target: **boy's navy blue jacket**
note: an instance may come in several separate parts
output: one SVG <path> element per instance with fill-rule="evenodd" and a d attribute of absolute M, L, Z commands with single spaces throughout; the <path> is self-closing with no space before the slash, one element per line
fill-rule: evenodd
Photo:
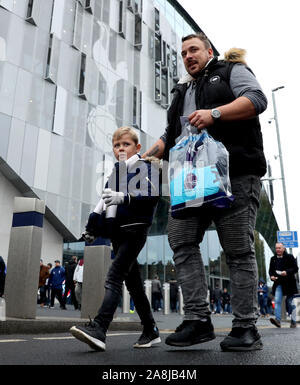
<path fill-rule="evenodd" d="M 117 162 L 104 188 L 109 188 L 114 191 L 123 192 L 125 196 L 124 203 L 117 206 L 117 211 L 116 216 L 113 220 L 114 224 L 114 228 L 126 225 L 135 224 L 146 224 L 150 226 L 152 223 L 154 214 L 159 198 L 160 193 L 159 172 L 159 168 L 149 161 L 143 159 L 138 155 L 136 155 L 136 161 L 129 166 L 124 162 Z M 110 238 L 110 234 L 107 234 L 107 231 L 110 226 L 109 219 L 105 218 L 105 211 L 100 215 L 93 212 L 90 216 L 85 230 L 96 236 L 100 236 Z"/>
<path fill-rule="evenodd" d="M 136 223 L 144 223 L 150 225 L 152 224 L 154 212 L 159 198 L 159 172 L 158 168 L 148 161 L 138 156 L 136 162 L 129 166 L 127 166 L 125 162 L 117 162 L 106 184 L 105 188 L 110 188 L 114 191 L 123 192 L 125 195 L 124 203 L 117 206 L 116 222 L 119 226 Z"/>
<path fill-rule="evenodd" d="M 49 280 L 49 284 L 51 287 L 52 288 L 58 289 L 62 289 L 63 282 L 65 281 L 65 269 L 61 266 L 55 266 L 52 270 L 50 274 Z"/>

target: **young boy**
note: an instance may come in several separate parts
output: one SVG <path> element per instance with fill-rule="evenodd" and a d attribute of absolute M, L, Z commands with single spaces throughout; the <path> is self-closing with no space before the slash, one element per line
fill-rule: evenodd
<path fill-rule="evenodd" d="M 103 232 L 103 207 L 106 208 L 106 218 L 109 211 L 114 211 L 115 216 L 110 236 L 115 256 L 106 278 L 104 300 L 94 320 L 85 326 L 73 326 L 70 330 L 73 336 L 89 345 L 95 350 L 104 351 L 107 330 L 122 296 L 122 286 L 124 281 L 132 299 L 143 326 L 143 333 L 133 347 L 140 348 L 149 347 L 153 344 L 161 342 L 158 329 L 155 322 L 139 271 L 137 260 L 138 256 L 146 241 L 148 230 L 152 222 L 154 213 L 158 200 L 158 190 L 153 182 L 154 167 L 151 167 L 151 163 L 142 159 L 138 153 L 141 147 L 136 134 L 130 127 L 121 127 L 114 134 L 112 140 L 114 155 L 118 161 L 115 166 L 104 191 L 101 200 L 90 217 L 83 236 L 89 243 Z"/>

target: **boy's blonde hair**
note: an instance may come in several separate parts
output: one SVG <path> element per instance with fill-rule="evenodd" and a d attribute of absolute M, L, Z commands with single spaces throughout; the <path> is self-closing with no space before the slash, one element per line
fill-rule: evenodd
<path fill-rule="evenodd" d="M 112 143 L 116 140 L 118 140 L 124 135 L 128 134 L 137 146 L 138 143 L 139 145 L 139 140 L 138 136 L 134 130 L 134 129 L 128 126 L 124 126 L 119 128 L 114 132 L 114 133 L 112 137 Z"/>

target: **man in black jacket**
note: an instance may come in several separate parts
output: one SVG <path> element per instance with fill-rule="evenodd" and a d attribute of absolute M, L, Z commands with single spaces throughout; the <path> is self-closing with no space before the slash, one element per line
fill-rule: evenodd
<path fill-rule="evenodd" d="M 270 318 L 271 323 L 278 327 L 281 327 L 281 305 L 283 296 L 286 296 L 287 309 L 291 315 L 291 322 L 290 327 L 295 328 L 296 326 L 296 313 L 295 311 L 296 307 L 293 303 L 294 294 L 298 292 L 295 275 L 298 271 L 298 268 L 296 260 L 293 255 L 287 253 L 283 243 L 276 243 L 276 253 L 270 260 L 269 272 L 270 278 L 273 282 L 272 293 L 275 297 L 275 318 Z"/>
<path fill-rule="evenodd" d="M 63 298 L 64 302 L 64 306 L 66 305 L 67 301 L 68 292 L 70 291 L 71 297 L 71 302 L 74 306 L 74 309 L 77 310 L 78 308 L 78 303 L 75 294 L 75 285 L 73 277 L 74 276 L 74 272 L 76 268 L 77 264 L 77 258 L 76 256 L 72 256 L 71 260 L 66 264 L 65 269 L 66 274 L 65 287 L 65 293 Z"/>
<path fill-rule="evenodd" d="M 229 171 L 232 190 L 235 200 L 230 208 L 216 208 L 209 204 L 204 205 L 190 216 L 184 219 L 169 218 L 168 231 L 169 242 L 173 251 L 178 281 L 182 289 L 185 315 L 183 323 L 166 340 L 167 344 L 175 346 L 187 346 L 208 341 L 215 338 L 207 301 L 207 285 L 204 265 L 200 253 L 199 244 L 203 239 L 205 232 L 213 221 L 216 226 L 220 242 L 225 252 L 231 279 L 233 320 L 232 331 L 220 344 L 223 351 L 253 350 L 262 349 L 262 342 L 255 325 L 257 320 L 257 268 L 254 244 L 254 231 L 261 187 L 260 177 L 266 173 L 266 163 L 263 151 L 263 143 L 258 115 L 266 109 L 267 101 L 253 73 L 245 64 L 243 57 L 244 50 L 232 50 L 223 61 L 214 57 L 210 42 L 204 34 L 188 35 L 182 39 L 182 58 L 188 74 L 174 87 L 172 103 L 168 111 L 168 124 L 165 132 L 143 156 L 153 155 L 168 160 L 170 148 L 174 147 L 176 138 L 181 134 L 180 116 L 188 117 L 190 124 L 200 131 L 205 128 L 217 140 L 222 142 L 229 152 Z"/>

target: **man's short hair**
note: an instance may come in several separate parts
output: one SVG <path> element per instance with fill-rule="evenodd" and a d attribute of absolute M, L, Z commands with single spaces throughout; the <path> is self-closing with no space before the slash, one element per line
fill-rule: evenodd
<path fill-rule="evenodd" d="M 53 261 L 56 263 L 60 263 L 60 261 L 58 260 Z"/>
<path fill-rule="evenodd" d="M 112 143 L 113 142 L 120 139 L 122 136 L 128 134 L 137 146 L 138 142 L 139 144 L 139 139 L 134 129 L 128 126 L 124 126 L 119 128 L 114 132 L 112 139 Z"/>
<path fill-rule="evenodd" d="M 206 49 L 212 48 L 209 40 L 206 35 L 202 32 L 198 32 L 200 33 L 190 34 L 186 36 L 182 37 L 182 42 L 183 42 L 190 39 L 194 38 L 198 38 L 199 39 L 203 42 Z"/>

